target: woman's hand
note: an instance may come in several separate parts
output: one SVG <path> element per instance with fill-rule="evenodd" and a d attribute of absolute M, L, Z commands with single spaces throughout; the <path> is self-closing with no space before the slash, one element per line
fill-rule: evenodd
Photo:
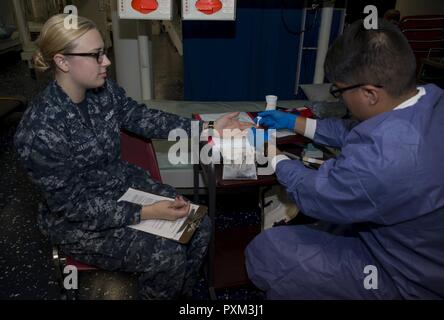
<path fill-rule="evenodd" d="M 143 206 L 141 212 L 141 220 L 154 219 L 161 219 L 174 221 L 187 215 L 189 211 L 190 207 L 190 203 L 180 196 L 177 196 L 174 201 L 164 200 L 159 201 L 147 206 Z"/>
<path fill-rule="evenodd" d="M 246 122 L 239 121 L 237 117 L 239 116 L 240 112 L 234 112 L 227 114 L 218 118 L 214 123 L 214 127 L 217 131 L 220 137 L 222 137 L 223 129 L 238 129 L 242 130 L 247 129 L 253 126 L 254 126 L 254 124 Z"/>

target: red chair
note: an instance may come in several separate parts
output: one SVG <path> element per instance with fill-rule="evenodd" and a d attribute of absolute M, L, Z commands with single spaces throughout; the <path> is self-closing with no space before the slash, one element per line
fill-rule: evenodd
<path fill-rule="evenodd" d="M 153 179 L 162 182 L 155 151 L 151 140 L 137 136 L 131 133 L 125 131 L 121 131 L 121 159 L 138 166 L 150 172 Z M 53 249 L 53 259 L 55 266 L 57 279 L 61 288 L 62 298 L 69 299 L 77 299 L 77 290 L 66 290 L 64 286 L 64 276 L 63 271 L 67 265 L 76 267 L 78 272 L 100 270 L 100 268 L 80 262 L 71 257 L 61 253 L 58 246 L 54 244 Z"/>

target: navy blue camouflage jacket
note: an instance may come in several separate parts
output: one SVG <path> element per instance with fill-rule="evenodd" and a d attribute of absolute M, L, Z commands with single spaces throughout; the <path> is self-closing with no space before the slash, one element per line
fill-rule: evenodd
<path fill-rule="evenodd" d="M 32 179 L 42 191 L 46 203 L 42 204 L 39 210 L 39 226 L 44 233 L 49 234 L 55 243 L 68 244 L 99 237 L 111 229 L 121 228 L 139 222 L 141 206 L 126 202 L 116 202 L 129 187 L 141 189 L 158 194 L 172 196 L 176 194 L 174 188 L 154 181 L 147 172 L 120 159 L 120 132 L 122 128 L 148 138 L 167 138 L 170 130 L 181 127 L 190 135 L 191 125 L 190 119 L 148 108 L 126 96 L 124 90 L 108 79 L 102 88 L 95 90 L 88 90 L 85 97 L 90 120 L 86 121 L 79 111 L 79 106 L 74 103 L 54 80 L 30 105 L 25 113 L 16 133 L 15 144 L 20 160 Z"/>

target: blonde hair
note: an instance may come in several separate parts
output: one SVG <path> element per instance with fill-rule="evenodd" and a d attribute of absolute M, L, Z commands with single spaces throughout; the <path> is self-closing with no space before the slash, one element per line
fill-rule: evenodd
<path fill-rule="evenodd" d="M 57 14 L 48 19 L 42 28 L 40 35 L 37 41 L 38 48 L 33 57 L 33 64 L 35 69 L 40 72 L 44 72 L 55 67 L 53 59 L 54 55 L 58 53 L 68 52 L 74 48 L 74 41 L 90 30 L 94 29 L 98 30 L 94 22 L 86 18 L 78 16 L 78 28 L 74 29 L 74 28 L 69 29 L 65 27 L 65 19 L 69 16 L 66 14 Z"/>

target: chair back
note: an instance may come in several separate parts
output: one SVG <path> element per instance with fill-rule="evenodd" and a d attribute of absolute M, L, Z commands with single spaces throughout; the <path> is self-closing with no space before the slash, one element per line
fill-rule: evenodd
<path fill-rule="evenodd" d="M 140 167 L 143 169 L 148 171 L 153 179 L 159 182 L 162 182 L 161 176 L 155 151 L 151 139 L 147 139 L 122 130 L 121 133 L 121 159 Z"/>

